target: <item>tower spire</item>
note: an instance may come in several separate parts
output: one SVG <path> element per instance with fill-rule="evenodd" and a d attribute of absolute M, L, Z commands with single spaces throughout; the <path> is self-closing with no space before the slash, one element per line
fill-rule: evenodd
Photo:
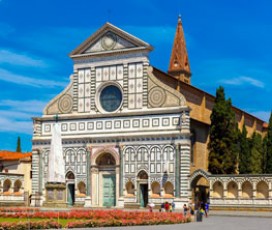
<path fill-rule="evenodd" d="M 190 80 L 191 74 L 189 62 L 184 35 L 181 18 L 180 14 L 178 18 L 178 23 L 175 36 L 171 55 L 169 67 L 168 72 L 171 75 L 175 77 L 180 81 L 190 84 Z"/>

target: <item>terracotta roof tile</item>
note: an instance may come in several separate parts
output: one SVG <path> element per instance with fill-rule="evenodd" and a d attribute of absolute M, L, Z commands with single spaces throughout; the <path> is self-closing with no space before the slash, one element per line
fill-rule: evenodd
<path fill-rule="evenodd" d="M 5 150 L 1 150 L 3 151 L 0 151 L 0 160 L 19 160 L 25 158 L 27 158 L 32 156 L 32 153 L 30 152 L 24 153 L 18 152 L 14 152 Z"/>

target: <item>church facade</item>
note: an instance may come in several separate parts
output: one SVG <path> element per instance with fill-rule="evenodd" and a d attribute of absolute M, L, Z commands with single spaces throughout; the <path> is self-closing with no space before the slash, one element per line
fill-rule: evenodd
<path fill-rule="evenodd" d="M 191 73 L 181 20 L 179 17 L 168 73 L 161 71 L 150 65 L 149 54 L 153 49 L 151 45 L 118 28 L 108 22 L 69 54 L 74 64 L 73 72 L 70 77 L 70 84 L 58 95 L 47 104 L 42 117 L 33 118 L 34 125 L 32 159 L 32 205 L 41 206 L 51 202 L 47 188 L 49 156 L 53 128 L 56 123 L 60 126 L 65 170 L 65 184 L 64 195 L 59 195 L 68 206 L 99 207 L 126 207 L 133 208 L 144 207 L 151 202 L 158 205 L 164 202 L 175 202 L 177 208 L 182 208 L 183 204 L 189 202 L 210 201 L 214 207 L 241 206 L 251 206 L 255 204 L 266 208 L 272 206 L 272 182 L 271 175 L 212 175 L 207 172 L 208 164 L 208 148 L 210 117 L 215 97 L 191 85 Z M 255 131 L 263 135 L 266 131 L 267 127 L 265 122 L 233 106 L 240 129 L 245 122 L 249 135 Z"/>
<path fill-rule="evenodd" d="M 71 82 L 64 91 L 47 104 L 42 117 L 34 118 L 33 153 L 32 186 L 32 196 L 42 205 L 47 199 L 47 193 L 45 187 L 48 176 L 48 157 L 50 149 L 51 131 L 54 124 L 58 122 L 61 128 L 66 180 L 66 197 L 68 205 L 73 205 L 99 207 L 145 207 L 148 202 L 159 203 L 166 201 L 170 202 L 174 200 L 178 206 L 188 202 L 189 194 L 190 154 L 190 125 L 189 108 L 182 93 L 161 82 L 153 73 L 148 56 L 152 48 L 149 44 L 108 23 L 77 47 L 70 55 L 74 62 L 74 73 L 70 76 Z M 58 121 L 54 118 L 58 113 Z"/>

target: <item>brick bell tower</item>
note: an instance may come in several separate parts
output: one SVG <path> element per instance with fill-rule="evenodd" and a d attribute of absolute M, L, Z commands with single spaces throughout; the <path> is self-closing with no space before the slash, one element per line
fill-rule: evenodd
<path fill-rule="evenodd" d="M 184 35 L 181 19 L 181 18 L 180 14 L 178 18 L 178 23 L 174 40 L 169 66 L 168 73 L 176 78 L 180 81 L 184 82 L 188 84 L 191 84 L 190 77 L 191 79 L 191 74 L 189 62 Z M 177 89 L 178 91 L 180 87 L 178 84 Z"/>

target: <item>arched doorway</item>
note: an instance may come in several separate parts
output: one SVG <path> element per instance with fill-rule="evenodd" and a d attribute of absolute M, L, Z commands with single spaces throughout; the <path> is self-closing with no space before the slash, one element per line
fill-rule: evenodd
<path fill-rule="evenodd" d="M 75 177 L 73 172 L 69 171 L 66 175 L 67 192 L 67 202 L 69 206 L 73 206 L 75 201 Z"/>
<path fill-rule="evenodd" d="M 193 177 L 191 182 L 192 196 L 192 200 L 194 203 L 196 208 L 197 208 L 202 204 L 209 203 L 209 198 L 210 194 L 209 189 L 209 182 L 207 178 L 206 178 L 204 174 L 202 176 L 202 173 L 197 173 L 199 174 L 195 174 L 195 177 Z"/>
<path fill-rule="evenodd" d="M 140 205 L 140 207 L 146 207 L 148 203 L 148 175 L 146 171 L 143 170 L 139 172 L 137 177 L 138 185 L 138 194 L 139 194 L 138 198 Z"/>
<path fill-rule="evenodd" d="M 100 206 L 108 207 L 112 207 L 116 206 L 116 163 L 115 159 L 111 153 L 101 153 L 97 158 L 95 162 L 99 173 L 98 176 L 99 180 L 98 178 L 99 188 L 102 190 L 99 194 Z"/>

